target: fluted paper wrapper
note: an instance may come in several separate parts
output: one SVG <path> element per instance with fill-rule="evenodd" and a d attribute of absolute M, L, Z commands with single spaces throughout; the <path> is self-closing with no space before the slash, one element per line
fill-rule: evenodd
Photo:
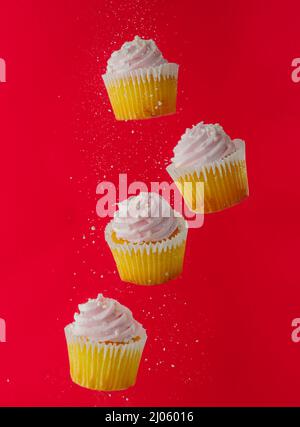
<path fill-rule="evenodd" d="M 103 343 L 90 340 L 87 338 L 75 336 L 72 332 L 72 328 L 69 324 L 65 329 L 65 334 L 67 343 L 70 367 L 70 374 L 73 382 L 83 387 L 95 390 L 104 391 L 124 390 L 135 384 L 141 358 L 147 337 L 145 335 L 136 340 L 133 340 L 128 343 Z"/>
<path fill-rule="evenodd" d="M 158 242 L 136 243 L 136 244 L 127 242 L 121 243 L 115 243 L 112 238 L 112 229 L 110 222 L 105 229 L 105 238 L 111 249 L 121 280 L 139 285 L 156 285 L 164 283 L 179 276 L 182 273 L 186 241 L 188 228 L 185 220 L 180 218 L 178 222 L 178 233 L 174 236 Z"/>
<path fill-rule="evenodd" d="M 135 70 L 121 75 L 116 75 L 113 73 L 107 73 L 102 76 L 104 81 L 115 116 L 116 120 L 125 120 L 144 119 L 171 114 L 176 112 L 177 85 L 178 75 L 178 65 L 173 63 L 169 63 L 158 66 Z"/>
<path fill-rule="evenodd" d="M 177 168 L 171 163 L 166 169 L 176 184 L 190 210 L 194 212 L 203 212 L 204 205 L 204 213 L 209 213 L 223 210 L 241 202 L 245 198 L 249 195 L 247 173 L 245 155 L 245 145 L 243 140 L 235 140 L 236 146 L 236 151 L 222 159 L 200 168 Z M 204 191 L 198 191 L 197 183 L 204 183 Z M 190 183 L 189 186 L 184 184 Z"/>

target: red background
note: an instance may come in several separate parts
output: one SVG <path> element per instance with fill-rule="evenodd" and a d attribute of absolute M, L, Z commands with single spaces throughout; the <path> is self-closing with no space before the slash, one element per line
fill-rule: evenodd
<path fill-rule="evenodd" d="M 0 84 L 1 178 L 1 248 L 0 315 L 7 323 L 7 343 L 0 343 L 0 405 L 299 405 L 300 373 L 299 369 L 300 345 L 291 341 L 291 320 L 300 316 L 299 261 L 300 172 L 299 163 L 299 105 L 300 85 L 291 81 L 291 61 L 300 55 L 299 1 L 293 1 L 143 1 L 66 1 L 1 0 L 0 31 L 0 56 L 7 62 L 7 84 Z M 120 282 L 102 233 L 107 220 L 95 216 L 96 186 L 103 179 L 117 182 L 118 173 L 128 173 L 129 181 L 170 180 L 164 168 L 174 146 L 185 129 L 202 120 L 221 123 L 230 136 L 246 140 L 250 198 L 240 205 L 224 212 L 205 217 L 204 227 L 189 232 L 184 274 L 177 280 L 158 287 L 144 288 Z M 78 303 L 99 293 L 114 297 L 131 308 L 136 318 L 144 324 L 149 336 L 136 386 L 124 392 L 104 393 L 89 391 L 75 385 L 70 381 L 63 327 L 70 322 Z M 177 115 L 141 122 L 115 122 L 100 75 L 111 52 L 136 35 L 155 39 L 167 60 L 180 63 Z"/>

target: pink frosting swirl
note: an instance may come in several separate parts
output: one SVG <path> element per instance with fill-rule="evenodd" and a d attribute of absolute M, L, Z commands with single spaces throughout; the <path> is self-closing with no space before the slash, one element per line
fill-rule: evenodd
<path fill-rule="evenodd" d="M 137 36 L 136 35 L 133 41 L 124 43 L 120 50 L 113 52 L 107 64 L 107 73 L 124 73 L 142 68 L 155 67 L 168 62 L 163 57 L 160 51 L 153 40 L 145 40 Z"/>
<path fill-rule="evenodd" d="M 113 299 L 109 298 L 104 298 L 102 294 L 99 294 L 96 299 L 90 299 L 85 303 L 77 305 L 80 311 L 73 316 L 75 320 L 72 324 L 72 333 L 77 336 L 83 336 L 95 340 L 103 342 L 107 341 L 116 342 L 127 342 L 136 337 L 140 337 L 145 334 L 145 331 L 140 323 L 135 320 L 134 319 L 130 310 Z"/>
<path fill-rule="evenodd" d="M 141 192 L 138 196 L 134 196 L 124 201 L 119 203 L 119 210 L 115 212 L 112 224 L 112 228 L 118 238 L 126 240 L 134 243 L 154 241 L 159 241 L 169 237 L 175 231 L 178 226 L 178 219 L 175 215 L 174 211 L 166 200 L 156 193 L 151 193 Z"/>
<path fill-rule="evenodd" d="M 174 149 L 174 156 L 171 160 L 175 167 L 201 167 L 203 166 L 219 160 L 232 153 L 236 150 L 235 144 L 225 132 L 220 124 L 205 124 L 201 122 L 190 129 L 187 129 Z"/>

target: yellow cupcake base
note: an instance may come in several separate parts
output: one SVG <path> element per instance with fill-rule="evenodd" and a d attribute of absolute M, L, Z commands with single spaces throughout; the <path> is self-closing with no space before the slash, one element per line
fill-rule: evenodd
<path fill-rule="evenodd" d="M 125 120 L 146 119 L 176 113 L 177 81 L 178 66 L 175 64 L 167 64 L 148 70 L 138 70 L 122 77 L 117 78 L 106 73 L 103 77 L 116 120 Z"/>
<path fill-rule="evenodd" d="M 160 242 L 152 243 L 133 244 L 128 242 L 118 243 L 114 242 L 111 224 L 108 224 L 105 232 L 106 238 L 112 252 L 121 280 L 139 285 L 159 285 L 177 277 L 182 273 L 186 242 L 187 232 L 187 227 L 183 219 L 178 228 L 178 233 L 174 236 Z"/>
<path fill-rule="evenodd" d="M 114 391 L 127 389 L 135 384 L 141 358 L 146 339 L 146 337 L 139 338 L 128 343 L 99 343 L 90 341 L 82 337 L 76 337 L 72 334 L 70 325 L 65 328 L 70 366 L 70 374 L 73 382 L 85 388 L 101 391 Z"/>
<path fill-rule="evenodd" d="M 185 241 L 182 245 L 176 248 L 160 253 L 150 251 L 149 253 L 134 252 L 134 251 L 124 253 L 117 250 L 111 250 L 116 263 L 121 280 L 141 285 L 156 285 L 164 283 L 179 276 L 182 272 L 185 249 Z"/>
<path fill-rule="evenodd" d="M 243 151 L 243 146 L 240 146 L 240 151 L 217 163 L 200 169 L 188 172 L 179 171 L 171 164 L 167 169 L 177 186 L 190 210 L 194 212 L 209 213 L 220 211 L 235 205 L 239 203 L 249 195 L 246 163 Z M 204 190 L 200 187 L 196 185 L 203 182 Z"/>

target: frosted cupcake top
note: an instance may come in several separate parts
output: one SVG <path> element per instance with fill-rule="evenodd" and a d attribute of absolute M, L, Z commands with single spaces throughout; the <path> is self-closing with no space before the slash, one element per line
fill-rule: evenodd
<path fill-rule="evenodd" d="M 200 123 L 187 130 L 182 136 L 180 140 L 173 150 L 174 156 L 171 160 L 173 166 L 182 168 L 197 167 L 201 167 L 219 160 L 232 153 L 236 150 L 235 140 L 231 140 L 229 136 L 224 131 L 222 127 L 218 124 L 206 124 L 203 122 Z"/>
<path fill-rule="evenodd" d="M 119 203 L 119 210 L 115 212 L 112 222 L 112 229 L 116 234 L 117 238 L 136 243 L 142 242 L 159 241 L 167 238 L 175 231 L 178 226 L 178 217 L 176 217 L 174 211 L 166 200 L 156 193 L 148 192 L 141 192 L 138 196 L 134 196 L 124 201 Z"/>
<path fill-rule="evenodd" d="M 134 40 L 123 44 L 121 48 L 113 53 L 107 63 L 107 73 L 116 73 L 121 74 L 142 68 L 155 67 L 167 63 L 167 62 L 153 40 L 145 40 L 136 35 Z"/>
<path fill-rule="evenodd" d="M 74 317 L 74 321 L 71 325 L 72 329 L 72 333 L 76 336 L 83 336 L 93 340 L 104 342 L 127 342 L 134 338 L 143 336 L 146 334 L 144 329 L 141 324 L 134 319 L 130 310 L 115 300 L 110 298 L 106 298 L 101 294 L 99 294 L 96 299 L 90 299 L 85 303 L 78 305 L 79 313 L 75 313 Z"/>

